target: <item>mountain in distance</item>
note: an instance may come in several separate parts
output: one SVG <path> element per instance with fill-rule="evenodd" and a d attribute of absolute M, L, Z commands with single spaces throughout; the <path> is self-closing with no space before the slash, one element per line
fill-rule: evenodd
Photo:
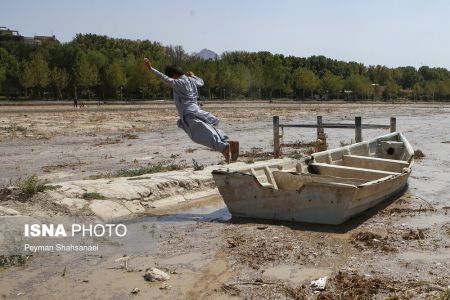
<path fill-rule="evenodd" d="M 196 55 L 201 58 L 205 60 L 209 60 L 211 59 L 213 60 L 218 58 L 218 54 L 211 50 L 205 48 L 196 54 Z"/>

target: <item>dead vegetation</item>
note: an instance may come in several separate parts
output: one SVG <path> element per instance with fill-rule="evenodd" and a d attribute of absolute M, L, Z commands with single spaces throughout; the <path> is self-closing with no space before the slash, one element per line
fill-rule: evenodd
<path fill-rule="evenodd" d="M 202 170 L 206 167 L 205 166 L 194 159 L 192 159 L 192 162 L 194 171 L 197 171 Z"/>
<path fill-rule="evenodd" d="M 405 240 L 423 240 L 425 237 L 424 230 L 420 229 L 415 230 L 413 229 L 409 229 L 408 232 L 404 233 L 401 237 Z"/>
<path fill-rule="evenodd" d="M 226 230 L 227 236 L 225 239 L 226 243 L 225 246 L 230 254 L 241 263 L 243 263 L 257 270 L 266 264 L 281 261 L 285 261 L 289 259 L 295 259 L 301 256 L 300 249 L 300 240 L 279 231 L 279 228 L 273 228 L 271 227 L 264 230 L 259 230 L 255 226 L 248 227 L 246 231 L 238 230 L 232 226 Z M 253 230 L 258 230 L 257 235 Z"/>
<path fill-rule="evenodd" d="M 225 283 L 221 286 L 221 290 L 230 296 L 237 297 L 244 299 L 308 299 L 308 296 L 312 294 L 311 290 L 302 285 L 297 286 L 297 285 L 284 282 L 280 280 L 274 281 L 266 281 L 261 278 L 257 278 L 252 280 L 241 280 Z"/>
<path fill-rule="evenodd" d="M 338 143 L 340 143 L 340 147 L 344 147 L 352 144 L 352 141 L 348 142 L 344 140 L 342 140 Z"/>
<path fill-rule="evenodd" d="M 148 165 L 135 168 L 126 168 L 115 171 L 112 171 L 91 176 L 90 175 L 90 179 L 112 178 L 119 177 L 134 177 L 143 175 L 177 170 L 181 170 L 186 168 L 186 164 L 182 162 L 179 163 L 163 161 L 164 162 L 160 162 L 153 164 L 149 163 Z"/>
<path fill-rule="evenodd" d="M 263 152 L 262 148 L 253 147 L 250 151 L 245 152 L 241 154 L 240 155 L 241 158 L 244 158 L 244 161 L 249 164 L 258 161 L 266 160 L 274 158 L 273 152 Z"/>
<path fill-rule="evenodd" d="M 327 142 L 326 144 L 326 139 L 318 139 L 316 140 L 311 142 L 301 141 L 297 141 L 289 143 L 285 143 L 281 144 L 281 147 L 291 148 L 298 149 L 306 149 L 305 152 L 309 154 L 322 151 L 327 150 L 328 146 Z"/>
<path fill-rule="evenodd" d="M 370 232 L 359 232 L 353 234 L 351 239 L 351 243 L 359 250 L 366 249 L 378 249 L 383 251 L 388 252 L 396 251 L 396 249 L 389 245 L 386 237 L 382 237 L 381 235 Z"/>
<path fill-rule="evenodd" d="M 137 134 L 129 133 L 130 132 L 122 134 L 122 139 L 126 139 L 125 138 L 129 140 L 133 139 L 137 139 L 139 138 Z"/>
<path fill-rule="evenodd" d="M 339 271 L 335 276 L 330 279 L 330 290 L 333 292 L 322 292 L 316 299 L 355 299 L 355 300 L 372 299 L 373 295 L 382 294 L 389 295 L 402 289 L 397 288 L 398 282 L 394 280 L 390 279 L 372 276 L 362 276 L 358 274 L 343 272 Z"/>
<path fill-rule="evenodd" d="M 15 255 L 0 255 L 0 267 L 7 267 L 24 265 L 28 260 L 31 256 L 32 255 L 13 254 Z"/>
<path fill-rule="evenodd" d="M 82 197 L 83 199 L 88 200 L 103 200 L 107 199 L 106 197 L 99 193 L 95 192 L 87 192 L 82 195 Z"/>
<path fill-rule="evenodd" d="M 123 139 L 122 141 L 121 137 L 108 137 L 105 139 L 100 139 L 100 141 L 93 146 L 100 147 L 104 145 L 109 145 L 123 143 Z"/>
<path fill-rule="evenodd" d="M 22 180 L 19 180 L 13 183 L 12 182 L 7 186 L 0 188 L 0 200 L 13 200 L 26 201 L 31 198 L 35 195 L 39 193 L 43 192 L 47 190 L 52 190 L 56 189 L 60 187 L 59 185 L 50 185 L 47 180 L 41 180 L 37 175 L 32 175 Z"/>
<path fill-rule="evenodd" d="M 426 212 L 431 212 L 436 210 L 433 208 L 426 207 L 412 208 L 396 207 L 388 210 L 386 212 L 391 215 L 394 214 L 405 214 L 405 215 L 417 213 Z"/>
<path fill-rule="evenodd" d="M 59 163 L 55 165 L 43 166 L 42 168 L 43 172 L 48 173 L 49 173 L 53 171 L 68 168 L 74 170 L 76 170 L 76 168 L 86 164 L 87 163 L 81 162 L 79 159 L 75 162 L 67 162 Z"/>
<path fill-rule="evenodd" d="M 424 158 L 425 156 L 425 154 L 419 149 L 418 149 L 414 151 L 414 158 L 419 160 Z"/>

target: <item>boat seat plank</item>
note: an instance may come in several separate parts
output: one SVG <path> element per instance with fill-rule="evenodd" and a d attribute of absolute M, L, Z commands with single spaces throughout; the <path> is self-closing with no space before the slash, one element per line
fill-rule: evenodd
<path fill-rule="evenodd" d="M 344 166 L 361 168 L 378 170 L 392 172 L 402 172 L 403 168 L 409 167 L 409 162 L 399 160 L 387 159 L 372 157 L 352 155 L 343 155 L 343 164 Z"/>
<path fill-rule="evenodd" d="M 327 185 L 335 185 L 350 187 L 355 187 L 359 185 L 368 182 L 364 180 L 344 178 L 318 175 L 314 174 L 300 174 L 295 172 L 275 171 L 274 170 L 273 175 L 279 189 L 286 190 L 298 190 L 306 183 L 315 183 Z"/>
<path fill-rule="evenodd" d="M 272 171 L 266 166 L 264 169 L 264 171 L 267 177 L 268 181 L 273 187 L 274 189 L 278 189 L 275 179 L 274 179 Z"/>
<path fill-rule="evenodd" d="M 404 145 L 404 143 L 403 142 L 395 141 L 380 141 L 380 144 L 383 145 L 395 146 L 399 146 L 399 147 Z"/>
<path fill-rule="evenodd" d="M 393 172 L 378 170 L 363 168 L 350 167 L 346 166 L 325 164 L 321 163 L 310 163 L 309 166 L 310 173 L 331 176 L 341 177 L 348 178 L 358 178 L 368 180 L 374 180 L 392 175 L 397 175 L 401 173 L 397 172 Z"/>

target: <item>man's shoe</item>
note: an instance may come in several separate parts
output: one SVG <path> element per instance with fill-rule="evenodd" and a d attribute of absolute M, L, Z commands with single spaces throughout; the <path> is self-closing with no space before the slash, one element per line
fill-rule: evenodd
<path fill-rule="evenodd" d="M 225 158 L 225 160 L 227 164 L 230 163 L 230 144 L 228 144 L 222 153 Z"/>
<path fill-rule="evenodd" d="M 237 160 L 239 155 L 239 142 L 237 141 L 230 141 L 229 143 L 230 147 L 231 157 L 231 161 L 233 161 L 233 162 Z"/>

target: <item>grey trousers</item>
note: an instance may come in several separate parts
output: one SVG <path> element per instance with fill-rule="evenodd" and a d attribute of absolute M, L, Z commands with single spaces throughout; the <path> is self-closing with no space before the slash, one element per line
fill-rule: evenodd
<path fill-rule="evenodd" d="M 182 119 L 178 119 L 178 127 L 182 128 L 189 136 L 193 141 L 197 143 L 217 151 L 221 152 L 225 149 L 228 144 L 228 138 L 223 131 L 214 127 L 214 126 L 199 118 L 194 116 L 186 116 Z"/>

